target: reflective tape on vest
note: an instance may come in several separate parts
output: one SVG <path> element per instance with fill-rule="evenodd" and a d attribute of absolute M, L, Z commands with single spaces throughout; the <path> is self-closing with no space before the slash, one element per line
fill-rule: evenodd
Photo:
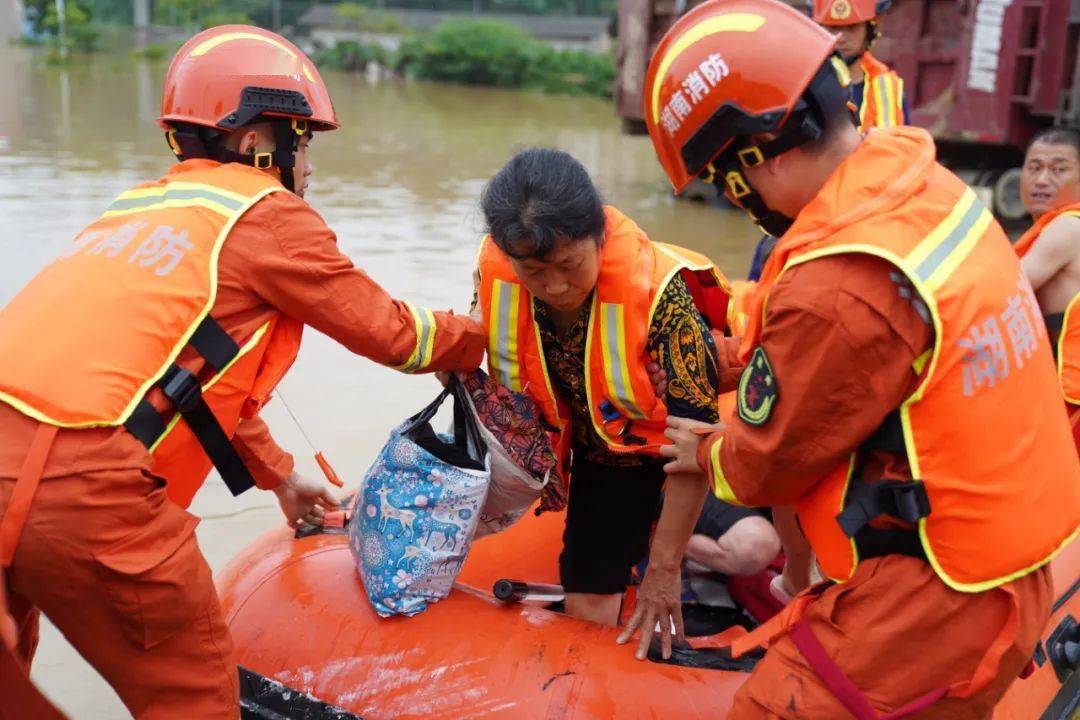
<path fill-rule="evenodd" d="M 638 407 L 632 385 L 626 344 L 625 321 L 625 310 L 624 305 L 600 302 L 599 307 L 600 341 L 608 396 L 619 408 L 624 415 L 631 418 L 639 419 L 647 417 Z"/>
<path fill-rule="evenodd" d="M 871 83 L 877 106 L 877 111 L 874 126 L 879 127 L 890 127 L 902 124 L 902 115 L 898 118 L 898 109 L 900 105 L 900 90 L 893 81 L 893 75 L 885 74 L 878 77 Z"/>
<path fill-rule="evenodd" d="M 519 339 L 518 341 L 519 311 L 522 290 L 520 285 L 496 279 L 493 282 L 493 289 L 489 324 L 491 336 L 487 347 L 495 349 L 490 358 L 491 367 L 499 383 L 516 392 L 522 392 L 521 369 L 518 360 Z"/>
<path fill-rule="evenodd" d="M 197 206 L 205 208 L 229 217 L 243 208 L 249 199 L 211 186 L 184 182 L 170 182 L 162 187 L 135 189 L 121 194 L 109 206 L 101 217 L 109 217 L 152 210 Z"/>
<path fill-rule="evenodd" d="M 932 292 L 940 288 L 947 279 L 969 253 L 992 220 L 992 214 L 977 198 L 973 190 L 968 187 L 949 215 L 910 253 L 905 262 L 912 268 L 916 277 Z"/>

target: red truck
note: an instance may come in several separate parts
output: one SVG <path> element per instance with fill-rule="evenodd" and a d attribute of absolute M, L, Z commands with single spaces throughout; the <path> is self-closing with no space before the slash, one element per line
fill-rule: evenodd
<path fill-rule="evenodd" d="M 1077 76 L 1080 0 L 897 0 L 882 20 L 883 36 L 873 53 L 894 67 L 904 79 L 912 123 L 928 129 L 937 139 L 940 159 L 991 198 L 998 215 L 1009 221 L 1026 217 L 1019 198 L 1019 169 L 1026 144 L 1036 130 L 1052 124 L 1080 125 L 1080 87 Z M 615 94 L 617 109 L 628 132 L 643 132 L 641 89 L 650 53 L 677 17 L 698 2 L 667 0 L 618 0 L 618 26 L 619 40 Z M 801 0 L 790 1 L 800 10 L 809 10 Z"/>

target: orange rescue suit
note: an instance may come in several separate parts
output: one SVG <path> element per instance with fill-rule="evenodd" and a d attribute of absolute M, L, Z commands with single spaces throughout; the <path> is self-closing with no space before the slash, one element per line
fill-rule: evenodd
<path fill-rule="evenodd" d="M 1059 382 L 1064 400 L 1076 409 L 1080 402 L 1080 311 L 1078 307 L 1080 299 L 1079 292 L 1070 301 L 1065 311 L 1057 341 L 1057 365 Z M 1080 216 L 1080 203 L 1063 207 L 1045 214 L 1018 240 L 1014 247 L 1020 258 L 1024 257 L 1048 225 L 1057 218 L 1064 215 Z"/>
<path fill-rule="evenodd" d="M 665 444 L 666 406 L 657 396 L 646 368 L 650 361 L 647 350 L 648 334 L 657 300 L 670 281 L 679 273 L 686 282 L 696 306 L 714 330 L 726 328 L 730 288 L 724 275 L 704 256 L 676 246 L 652 242 L 635 223 L 613 207 L 607 206 L 600 272 L 592 298 L 587 345 L 587 384 L 593 423 L 597 433 L 614 452 L 658 455 L 660 445 Z M 488 348 L 489 369 L 493 377 L 513 391 L 526 392 L 537 403 L 553 432 L 553 444 L 565 464 L 568 457 L 570 438 L 569 413 L 557 397 L 548 376 L 538 328 L 533 317 L 533 299 L 514 271 L 509 259 L 489 236 L 483 240 L 478 261 L 480 279 L 479 302 Z M 643 444 L 626 438 L 644 438 Z"/>
<path fill-rule="evenodd" d="M 935 332 L 933 351 L 919 359 L 922 382 L 898 410 L 908 463 L 926 492 L 917 523 L 920 545 L 938 576 L 955 591 L 982 592 L 1027 574 L 1050 561 L 1076 534 L 1080 519 L 1080 471 L 1064 414 L 1050 410 L 1039 400 L 1057 392 L 1050 347 L 1039 321 L 1036 299 L 1003 232 L 967 185 L 932 160 L 933 144 L 922 130 L 899 128 L 869 135 L 858 152 L 859 165 L 849 161 L 834 174 L 832 184 L 808 205 L 771 255 L 762 278 L 741 352 L 749 358 L 761 336 L 769 290 L 787 268 L 837 253 L 868 253 L 888 260 L 912 284 L 930 312 Z M 845 533 L 837 517 L 846 508 L 857 463 L 857 453 L 814 486 L 797 504 L 799 519 L 826 575 L 840 582 L 853 577 L 859 561 L 855 541 Z M 839 212 L 830 199 L 845 196 L 845 180 L 857 188 L 868 184 L 861 174 L 876 172 L 878 153 L 888 163 L 901 152 L 911 156 L 906 172 L 918 183 L 900 182 L 852 210 Z M 738 502 L 738 490 L 727 482 L 717 461 L 710 468 L 722 499 Z M 713 444 L 710 457 L 718 460 L 719 443 Z"/>
<path fill-rule="evenodd" d="M 120 195 L 99 218 L 80 234 L 69 251 L 41 271 L 0 313 L 0 399 L 26 415 L 49 425 L 70 428 L 118 426 L 130 419 L 155 383 L 161 379 L 207 318 L 215 300 L 218 256 L 231 228 L 246 211 L 266 195 L 285 189 L 270 175 L 229 163 L 195 170 L 141 185 Z M 253 417 L 297 356 L 303 325 L 277 312 L 250 337 L 233 339 L 239 347 L 237 355 L 200 382 L 202 396 L 229 438 L 242 418 Z M 170 498 L 186 507 L 208 474 L 212 463 L 178 413 L 174 413 L 151 448 L 155 473 L 167 479 Z M 35 362 L 29 363 L 17 349 L 36 343 Z M 42 328 L 62 328 L 63 332 L 41 333 Z M 73 358 L 70 347 L 86 349 Z"/>
<path fill-rule="evenodd" d="M 860 130 L 865 131 L 872 128 L 900 126 L 904 125 L 903 98 L 903 80 L 898 74 L 867 51 L 859 61 L 865 77 L 862 103 L 859 109 Z"/>

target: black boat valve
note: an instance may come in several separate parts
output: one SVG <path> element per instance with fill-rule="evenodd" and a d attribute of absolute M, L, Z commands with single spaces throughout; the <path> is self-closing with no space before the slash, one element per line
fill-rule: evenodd
<path fill-rule="evenodd" d="M 543 602 L 559 602 L 565 600 L 565 592 L 562 586 L 558 585 L 529 583 L 507 579 L 500 579 L 493 584 L 493 593 L 496 598 L 504 602 L 524 602 L 528 601 Z"/>

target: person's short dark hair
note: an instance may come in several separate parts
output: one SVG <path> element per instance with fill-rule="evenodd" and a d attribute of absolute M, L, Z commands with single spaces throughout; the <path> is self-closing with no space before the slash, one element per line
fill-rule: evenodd
<path fill-rule="evenodd" d="M 1055 144 L 1068 145 L 1072 147 L 1076 150 L 1078 158 L 1080 158 L 1080 129 L 1066 126 L 1053 126 L 1041 130 L 1036 133 L 1029 144 L 1029 148 L 1037 142 L 1041 142 L 1049 144 Z"/>
<path fill-rule="evenodd" d="M 534 148 L 517 153 L 485 186 L 481 200 L 487 231 L 502 250 L 515 259 L 543 258 L 553 250 L 558 240 L 601 240 L 605 224 L 602 198 L 584 167 L 568 153 L 554 149 Z"/>
<path fill-rule="evenodd" d="M 845 104 L 832 108 L 829 117 L 823 118 L 824 126 L 822 134 L 817 138 L 804 146 L 807 152 L 814 154 L 820 154 L 829 149 L 836 138 L 843 131 L 852 129 L 858 125 L 855 112 Z"/>

